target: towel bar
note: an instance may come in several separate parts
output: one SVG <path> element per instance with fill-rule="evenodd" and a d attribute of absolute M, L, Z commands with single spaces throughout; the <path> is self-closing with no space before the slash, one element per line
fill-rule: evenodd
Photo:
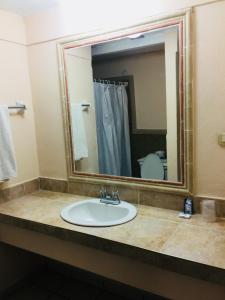
<path fill-rule="evenodd" d="M 17 104 L 14 106 L 9 106 L 8 109 L 15 109 L 22 110 L 26 110 L 26 105 L 22 104 Z"/>

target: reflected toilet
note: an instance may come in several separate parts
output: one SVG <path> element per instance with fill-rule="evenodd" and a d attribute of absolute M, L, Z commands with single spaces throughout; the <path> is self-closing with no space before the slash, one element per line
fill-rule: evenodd
<path fill-rule="evenodd" d="M 160 159 L 158 155 L 153 153 L 152 153 L 140 159 L 138 159 L 138 164 L 139 162 L 140 168 L 141 178 L 151 179 L 162 180 L 167 180 L 167 172 L 166 159 Z"/>

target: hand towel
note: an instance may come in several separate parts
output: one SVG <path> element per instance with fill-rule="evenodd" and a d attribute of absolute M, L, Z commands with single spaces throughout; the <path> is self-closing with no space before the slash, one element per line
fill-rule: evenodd
<path fill-rule="evenodd" d="M 16 164 L 14 147 L 12 137 L 10 122 L 9 117 L 8 107 L 6 106 L 1 105 L 0 108 L 0 181 L 4 181 L 7 180 L 12 177 L 16 177 Z"/>
<path fill-rule="evenodd" d="M 88 157 L 88 150 L 87 139 L 85 130 L 85 126 L 83 116 L 83 110 L 81 104 L 77 104 L 73 103 L 71 105 L 71 109 L 72 129 L 73 151 L 75 161 L 80 160 Z"/>

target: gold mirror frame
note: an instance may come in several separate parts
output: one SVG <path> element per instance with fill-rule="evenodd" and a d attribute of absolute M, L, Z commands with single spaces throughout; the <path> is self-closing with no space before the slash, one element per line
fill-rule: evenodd
<path fill-rule="evenodd" d="M 112 185 L 141 189 L 157 190 L 169 192 L 175 192 L 183 194 L 192 193 L 192 112 L 191 93 L 192 89 L 191 72 L 191 53 L 190 49 L 191 45 L 190 39 L 191 33 L 190 23 L 191 15 L 191 9 L 180 11 L 174 14 L 152 18 L 144 22 L 114 31 L 98 31 L 93 33 L 74 36 L 73 40 L 64 40 L 57 45 L 58 51 L 59 72 L 63 112 L 65 135 L 66 153 L 68 180 L 77 182 Z M 179 80 L 179 96 L 180 110 L 179 114 L 180 126 L 180 148 L 181 158 L 180 156 L 182 178 L 182 182 L 177 182 L 150 180 L 139 178 L 135 178 L 115 176 L 81 172 L 76 171 L 73 157 L 71 131 L 70 108 L 69 98 L 67 86 L 67 78 L 65 62 L 65 50 L 71 48 L 90 45 L 123 37 L 137 33 L 144 32 L 167 27 L 167 26 L 177 25 L 179 29 Z"/>

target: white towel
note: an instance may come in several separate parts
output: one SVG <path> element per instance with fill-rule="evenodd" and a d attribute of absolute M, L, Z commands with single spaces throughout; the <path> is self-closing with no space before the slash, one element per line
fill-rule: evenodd
<path fill-rule="evenodd" d="M 7 106 L 0 106 L 0 181 L 3 181 L 8 179 L 12 177 L 16 177 L 16 164 L 15 155 L 12 137 L 10 124 L 8 108 Z"/>
<path fill-rule="evenodd" d="M 81 104 L 76 104 L 72 103 L 71 105 L 71 109 L 72 129 L 73 149 L 74 158 L 76 161 L 88 157 L 88 148 L 86 135 L 84 122 L 83 117 L 83 110 Z"/>

